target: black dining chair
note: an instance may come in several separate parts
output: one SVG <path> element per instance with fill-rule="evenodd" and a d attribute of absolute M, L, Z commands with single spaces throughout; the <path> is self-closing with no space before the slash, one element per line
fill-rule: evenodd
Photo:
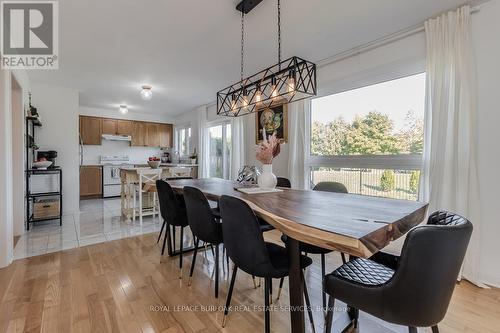
<path fill-rule="evenodd" d="M 179 278 L 182 277 L 183 249 L 184 237 L 184 228 L 188 226 L 188 222 L 184 198 L 182 194 L 175 193 L 170 185 L 165 180 L 156 180 L 156 187 L 159 200 L 160 212 L 163 222 L 157 241 L 157 243 L 160 239 L 164 229 L 165 229 L 165 235 L 162 247 L 162 251 L 161 254 L 164 255 L 165 247 L 168 239 L 169 253 L 173 253 L 172 249 L 175 248 L 175 241 L 176 227 L 180 227 L 180 241 L 179 264 L 179 269 L 180 271 Z M 173 229 L 172 233 L 173 237 L 173 244 L 170 236 L 171 228 Z"/>
<path fill-rule="evenodd" d="M 265 284 L 265 333 L 270 332 L 270 321 L 269 306 L 271 279 L 275 278 L 279 279 L 289 275 L 289 268 L 288 253 L 286 248 L 273 243 L 265 242 L 256 217 L 251 208 L 243 201 L 237 198 L 226 196 L 222 196 L 219 201 L 222 219 L 222 226 L 226 250 L 234 265 L 229 289 L 228 291 L 222 326 L 225 326 L 234 286 L 237 270 L 240 269 L 245 272 L 254 276 L 264 278 Z M 303 274 L 301 269 L 302 279 L 304 286 L 304 295 L 313 332 L 315 331 L 313 321 L 307 289 Z M 312 264 L 312 260 L 305 256 L 301 255 L 300 262 L 302 270 Z"/>
<path fill-rule="evenodd" d="M 218 298 L 219 272 L 219 245 L 223 243 L 222 228 L 220 221 L 219 208 L 211 208 L 209 202 L 203 193 L 199 189 L 189 186 L 185 186 L 183 189 L 184 198 L 186 203 L 187 215 L 190 228 L 195 238 L 195 247 L 189 275 L 188 285 L 191 285 L 198 249 L 199 242 L 200 240 L 208 244 L 215 246 L 215 297 Z"/>
<path fill-rule="evenodd" d="M 287 188 L 291 188 L 291 183 L 289 179 L 282 177 L 277 177 L 277 187 Z"/>
<path fill-rule="evenodd" d="M 405 240 L 400 257 L 394 256 L 384 253 L 378 253 L 369 259 L 356 258 L 343 265 L 324 278 L 325 289 L 330 296 L 325 327 L 325 331 L 329 333 L 331 329 L 335 299 L 341 300 L 354 309 L 352 318 L 354 326 L 357 326 L 359 309 L 385 321 L 409 327 L 409 333 L 417 333 L 417 327 L 432 327 L 433 333 L 439 333 L 438 324 L 445 316 L 462 264 L 473 229 L 472 223 L 459 215 L 443 211 L 438 211 L 429 216 L 427 225 L 416 227 L 409 232 Z"/>
<path fill-rule="evenodd" d="M 331 252 L 331 250 L 326 249 L 313 245 L 302 242 L 299 242 L 299 247 L 301 252 L 308 254 L 319 254 L 321 257 L 321 272 L 323 278 L 326 273 L 326 259 L 325 255 Z M 347 188 L 341 183 L 337 182 L 320 182 L 312 189 L 315 191 L 342 193 L 347 194 L 348 192 Z M 326 309 L 326 294 L 322 288 L 322 300 L 323 308 Z M 279 299 L 282 290 L 283 280 L 281 280 L 279 286 L 278 294 L 277 299 Z M 282 235 L 281 240 L 286 244 L 288 239 L 286 235 Z M 341 252 L 342 260 L 344 264 L 346 261 L 345 254 Z"/>

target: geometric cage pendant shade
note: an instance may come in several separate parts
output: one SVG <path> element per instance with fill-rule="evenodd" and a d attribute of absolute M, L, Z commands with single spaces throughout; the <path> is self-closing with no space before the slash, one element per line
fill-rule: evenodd
<path fill-rule="evenodd" d="M 316 69 L 316 65 L 313 63 L 295 56 L 294 56 L 255 74 L 222 90 L 217 93 L 217 114 L 223 116 L 236 117 L 252 113 L 261 108 L 272 107 L 304 99 L 313 96 L 317 95 Z"/>

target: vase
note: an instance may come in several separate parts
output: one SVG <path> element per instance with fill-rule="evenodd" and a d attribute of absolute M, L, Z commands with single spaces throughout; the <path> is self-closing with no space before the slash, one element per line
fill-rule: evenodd
<path fill-rule="evenodd" d="M 271 190 L 275 188 L 277 184 L 277 179 L 275 175 L 273 174 L 272 169 L 272 164 L 264 164 L 262 168 L 263 172 L 259 175 L 258 180 L 258 187 L 264 190 Z"/>

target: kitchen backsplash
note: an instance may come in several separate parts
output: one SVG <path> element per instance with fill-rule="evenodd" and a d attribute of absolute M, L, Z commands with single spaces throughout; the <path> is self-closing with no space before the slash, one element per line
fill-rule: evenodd
<path fill-rule="evenodd" d="M 146 163 L 149 156 L 161 156 L 162 152 L 159 148 L 145 147 L 131 147 L 129 142 L 123 141 L 112 141 L 102 140 L 102 145 L 98 146 L 88 145 L 83 146 L 84 148 L 84 157 L 83 164 L 85 165 L 100 164 L 100 155 L 128 155 L 131 163 Z"/>

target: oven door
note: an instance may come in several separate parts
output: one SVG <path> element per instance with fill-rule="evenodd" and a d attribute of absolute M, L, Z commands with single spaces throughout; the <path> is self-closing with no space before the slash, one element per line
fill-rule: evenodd
<path fill-rule="evenodd" d="M 121 185 L 104 185 L 103 188 L 103 197 L 106 198 L 113 197 L 117 197 L 121 195 Z"/>
<path fill-rule="evenodd" d="M 121 184 L 120 173 L 120 166 L 104 166 L 103 169 L 103 185 L 117 185 Z"/>

